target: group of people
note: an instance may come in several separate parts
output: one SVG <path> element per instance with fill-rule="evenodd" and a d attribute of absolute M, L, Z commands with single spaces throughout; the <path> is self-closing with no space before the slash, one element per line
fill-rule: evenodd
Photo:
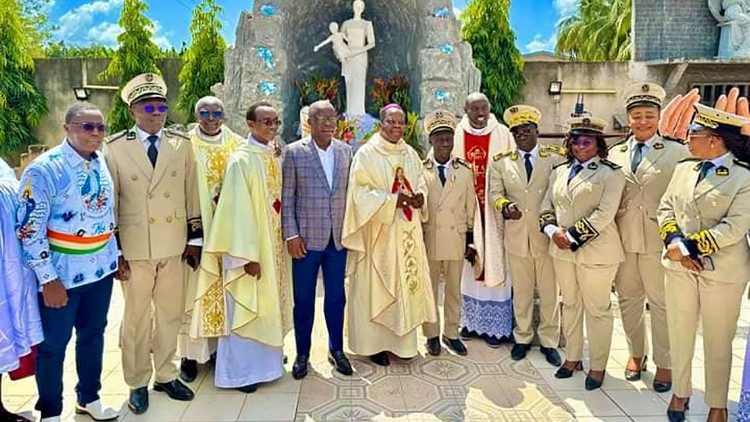
<path fill-rule="evenodd" d="M 215 362 L 215 386 L 249 393 L 284 375 L 284 338 L 293 329 L 297 350 L 291 373 L 296 380 L 308 375 L 318 275 L 322 271 L 329 363 L 344 377 L 354 372 L 344 349 L 386 367 L 394 357 L 408 360 L 418 355 L 417 334 L 423 330 L 429 355 L 441 355 L 444 345 L 456 355 L 467 355 L 466 340 L 480 340 L 494 348 L 512 342 L 511 358 L 524 360 L 536 337 L 546 360 L 557 368 L 556 378 L 570 378 L 583 369 L 584 321 L 590 353 L 585 389 L 594 390 L 604 382 L 613 328 L 610 294 L 616 288 L 630 353 L 624 376 L 631 381 L 640 379 L 647 362 L 646 308 L 649 304 L 656 392 L 675 391 L 667 412 L 671 421 L 684 420 L 691 393 L 691 371 L 698 320 L 702 321 L 706 367 L 706 401 L 711 422 L 725 420 L 732 347 L 742 296 L 750 274 L 747 233 L 750 228 L 750 110 L 734 90 L 713 108 L 701 105 L 694 90 L 664 106 L 665 90 L 653 83 L 635 84 L 624 95 L 632 134 L 608 149 L 604 134 L 606 121 L 590 115 L 572 117 L 562 146 L 538 144 L 541 112 L 527 104 L 510 107 L 498 122 L 485 95 L 469 94 L 461 121 L 443 109 L 427 114 L 424 124 L 431 148 L 424 161 L 403 139 L 406 113 L 395 103 L 380 110 L 380 131 L 356 151 L 334 137 L 339 112 L 326 100 L 308 107 L 310 136 L 285 146 L 278 142 L 279 113 L 269 102 L 256 102 L 247 109 L 248 138 L 242 138 L 224 125 L 225 109 L 219 98 L 203 97 L 195 106 L 196 127 L 185 133 L 164 127 L 168 109 L 166 85 L 159 75 L 142 74 L 121 90 L 136 126 L 109 137 L 101 110 L 88 103 L 74 103 L 65 116 L 66 139 L 26 167 L 19 182 L 9 176 L 0 182 L 2 273 L 0 324 L 4 332 L 0 370 L 35 372 L 39 395 L 36 405 L 44 421 L 59 421 L 63 405 L 63 363 L 72 332 L 76 331 L 77 411 L 98 420 L 116 419 L 118 412 L 100 402 L 103 343 L 114 279 L 120 280 L 126 302 L 120 333 L 123 376 L 130 389 L 128 407 L 138 415 L 149 408 L 149 385 L 176 400 L 193 400 L 192 383 L 201 364 Z M 560 337 L 559 293 L 562 297 L 562 329 L 566 340 L 564 361 L 557 350 Z M 439 286 L 445 284 L 442 331 L 438 308 Z M 539 323 L 533 324 L 534 302 L 539 304 Z M 5 419 L 24 420 L 0 407 Z"/>

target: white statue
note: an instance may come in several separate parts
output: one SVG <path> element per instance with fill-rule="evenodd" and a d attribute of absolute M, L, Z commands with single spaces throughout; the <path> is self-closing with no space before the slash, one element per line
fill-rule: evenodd
<path fill-rule="evenodd" d="M 323 46 L 329 43 L 333 44 L 334 54 L 341 63 L 342 67 L 342 75 L 345 79 L 346 91 L 346 113 L 350 116 L 365 114 L 365 96 L 366 78 L 368 63 L 368 51 L 375 46 L 375 38 L 372 22 L 362 19 L 365 6 L 364 1 L 356 0 L 353 4 L 354 17 L 344 22 L 340 31 L 337 23 L 333 22 L 329 26 L 331 36 L 313 48 L 316 52 Z"/>
<path fill-rule="evenodd" d="M 750 58 L 750 0 L 708 0 L 709 9 L 718 22 L 721 29 L 721 35 L 719 51 L 719 57 L 724 58 Z"/>

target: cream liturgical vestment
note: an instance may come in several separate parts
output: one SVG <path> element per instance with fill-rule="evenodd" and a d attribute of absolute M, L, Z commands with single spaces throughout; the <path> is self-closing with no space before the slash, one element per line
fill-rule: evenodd
<path fill-rule="evenodd" d="M 349 288 L 346 321 L 349 347 L 353 353 L 360 355 L 373 355 L 382 351 L 389 351 L 401 357 L 414 357 L 417 353 L 417 328 L 426 322 L 436 322 L 437 320 L 421 224 L 427 217 L 426 209 L 418 210 L 408 207 L 398 208 L 396 203 L 399 192 L 427 195 L 421 161 L 417 153 L 402 140 L 394 144 L 377 134 L 357 151 L 352 163 L 341 244 L 349 250 L 347 266 Z"/>
<path fill-rule="evenodd" d="M 195 158 L 200 202 L 201 216 L 204 233 L 210 233 L 214 213 L 221 189 L 227 162 L 231 154 L 246 142 L 225 126 L 217 135 L 211 136 L 202 133 L 198 125 L 189 134 Z M 185 274 L 186 281 L 185 290 L 185 312 L 182 326 L 178 339 L 178 356 L 206 363 L 215 349 L 215 345 L 196 331 L 190 333 L 191 322 L 194 314 L 194 307 L 206 306 L 210 308 L 223 303 L 222 279 L 220 275 L 220 259 L 205 255 L 205 250 L 198 270 L 186 269 Z M 203 273 L 203 283 L 199 282 L 201 273 Z M 200 284 L 200 296 L 198 294 Z"/>

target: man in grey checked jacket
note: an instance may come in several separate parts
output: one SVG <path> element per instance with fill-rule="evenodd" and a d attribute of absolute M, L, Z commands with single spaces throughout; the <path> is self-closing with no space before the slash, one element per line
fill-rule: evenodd
<path fill-rule="evenodd" d="M 294 379 L 301 379 L 307 375 L 315 305 L 317 275 L 322 266 L 324 282 L 324 313 L 329 335 L 329 360 L 337 371 L 345 375 L 351 375 L 353 369 L 343 351 L 343 324 L 345 301 L 344 283 L 346 263 L 346 251 L 341 244 L 341 239 L 352 150 L 350 146 L 333 138 L 337 120 L 337 112 L 328 101 L 317 101 L 310 106 L 308 122 L 311 129 L 311 136 L 292 143 L 287 147 L 283 161 L 282 226 L 288 250 L 293 259 L 294 321 L 297 355 L 292 372 Z"/>

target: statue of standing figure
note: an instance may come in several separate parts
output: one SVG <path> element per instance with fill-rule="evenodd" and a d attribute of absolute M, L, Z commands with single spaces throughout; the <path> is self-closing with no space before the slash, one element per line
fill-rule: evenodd
<path fill-rule="evenodd" d="M 368 63 L 368 51 L 375 46 L 375 38 L 372 22 L 362 19 L 362 15 L 366 4 L 361 0 L 354 0 L 353 5 L 354 17 L 344 22 L 339 32 L 339 25 L 333 21 L 329 26 L 331 35 L 325 40 L 313 48 L 316 52 L 326 44 L 332 43 L 334 54 L 341 63 L 342 69 L 342 75 L 345 79 L 346 93 L 346 113 L 350 116 L 357 116 L 365 113 L 365 105 L 366 79 Z"/>
<path fill-rule="evenodd" d="M 750 0 L 708 0 L 709 9 L 718 22 L 722 32 L 721 37 L 719 55 L 722 58 L 750 58 Z"/>

